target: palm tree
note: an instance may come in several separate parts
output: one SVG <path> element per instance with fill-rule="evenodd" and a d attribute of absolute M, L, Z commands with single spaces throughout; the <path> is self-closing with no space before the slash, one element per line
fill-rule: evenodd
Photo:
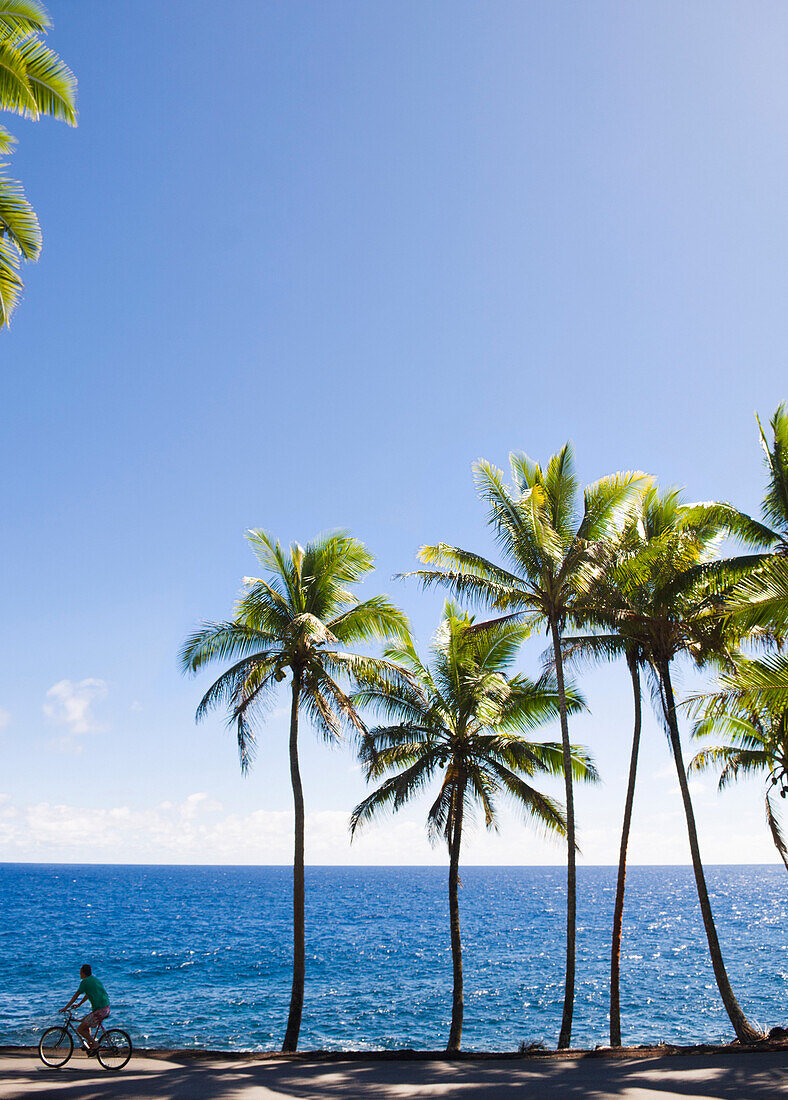
<path fill-rule="evenodd" d="M 676 498 L 664 516 L 665 526 L 659 538 L 650 541 L 640 553 L 616 561 L 606 574 L 605 585 L 613 595 L 601 601 L 605 608 L 596 621 L 613 629 L 611 633 L 585 641 L 590 646 L 620 652 L 624 645 L 637 645 L 655 680 L 656 692 L 675 762 L 688 833 L 693 869 L 712 965 L 720 994 L 739 1041 L 750 1043 L 761 1035 L 747 1020 L 731 988 L 720 947 L 701 860 L 696 824 L 684 764 L 671 671 L 674 659 L 689 655 L 699 666 L 721 660 L 730 663 L 741 633 L 734 619 L 726 612 L 728 595 L 745 574 L 760 562 L 760 555 L 717 561 L 716 549 L 721 537 L 731 531 L 730 505 L 679 507 Z"/>
<path fill-rule="evenodd" d="M 386 648 L 386 656 L 407 668 L 414 682 L 375 683 L 355 694 L 354 704 L 374 707 L 390 724 L 370 730 L 362 739 L 360 753 L 368 781 L 390 776 L 353 810 L 351 832 L 384 810 L 397 810 L 440 775 L 440 788 L 427 816 L 430 837 L 445 839 L 449 856 L 449 901 L 453 980 L 452 1018 L 447 1050 L 454 1052 L 460 1049 L 463 1018 L 463 975 L 458 892 L 460 855 L 463 826 L 480 807 L 487 828 L 495 827 L 498 795 L 509 796 L 525 814 L 549 830 L 565 834 L 565 819 L 557 804 L 527 782 L 537 774 L 560 774 L 564 762 L 561 745 L 526 742 L 523 736 L 559 714 L 556 683 L 545 677 L 535 683 L 519 675 L 508 674 L 528 629 L 509 621 L 482 628 L 448 601 L 433 645 L 431 666 L 423 663 L 411 642 Z M 594 765 L 583 751 L 572 747 L 570 759 L 575 778 L 596 780 Z M 574 712 L 582 703 L 572 691 L 567 691 L 565 706 Z"/>
<path fill-rule="evenodd" d="M 586 612 L 580 616 L 590 625 L 617 630 L 614 634 L 566 637 L 562 641 L 562 655 L 569 662 L 611 660 L 623 655 L 630 676 L 633 694 L 634 723 L 620 844 L 611 942 L 610 989 L 610 1045 L 616 1047 L 621 1046 L 620 990 L 620 963 L 628 851 L 635 792 L 642 725 L 641 671 L 647 668 L 647 658 L 641 646 L 636 625 L 622 615 L 622 592 L 626 587 L 626 606 L 647 609 L 649 598 L 648 588 L 637 583 L 638 570 L 636 566 L 638 559 L 658 552 L 660 542 L 674 530 L 679 512 L 679 492 L 673 489 L 661 495 L 656 486 L 650 486 L 641 495 L 635 511 L 625 526 L 617 543 L 612 564 L 598 580 L 585 599 Z M 636 583 L 621 583 L 622 575 Z"/>
<path fill-rule="evenodd" d="M 720 765 L 719 789 L 723 790 L 737 778 L 766 773 L 765 804 L 766 820 L 776 849 L 788 870 L 788 848 L 771 797 L 776 786 L 783 799 L 788 793 L 788 699 L 764 704 L 753 699 L 751 685 L 759 689 L 763 676 L 763 661 L 739 658 L 732 673 L 724 674 L 721 693 L 696 697 L 695 707 L 700 706 L 704 714 L 694 727 L 694 736 L 701 738 L 719 734 L 729 737 L 728 743 L 702 749 L 690 763 L 688 771 L 697 771 Z"/>
<path fill-rule="evenodd" d="M 362 543 L 345 532 L 324 535 L 303 547 L 294 542 L 287 551 L 265 531 L 253 530 L 247 536 L 267 577 L 246 579 L 231 621 L 206 623 L 188 638 L 180 654 L 184 670 L 195 674 L 211 661 L 231 659 L 234 663 L 207 690 L 197 710 L 198 721 L 215 707 L 228 707 L 229 722 L 235 726 L 242 772 L 247 772 L 255 749 L 254 717 L 261 714 L 274 697 L 276 685 L 291 674 L 289 758 L 295 815 L 293 890 L 293 979 L 289 1016 L 282 1050 L 293 1051 L 297 1048 L 303 1005 L 305 965 L 304 803 L 298 756 L 299 715 L 303 710 L 326 741 L 338 740 L 345 725 L 362 734 L 365 728 L 350 698 L 337 680 L 386 676 L 395 684 L 403 674 L 388 661 L 347 652 L 345 647 L 407 636 L 407 618 L 383 596 L 374 596 L 358 603 L 350 588 L 373 568 L 373 557 Z"/>
<path fill-rule="evenodd" d="M 51 24 L 47 12 L 37 0 L 0 0 L 0 108 L 35 120 L 46 114 L 76 126 L 76 80 L 70 70 L 42 40 Z M 41 233 L 37 217 L 18 182 L 0 177 L 0 327 L 7 327 L 13 310 L 19 299 L 23 286 L 19 273 L 20 260 L 36 261 L 41 251 Z M 12 153 L 15 139 L 0 126 L 0 155 Z"/>
<path fill-rule="evenodd" d="M 605 478 L 585 488 L 580 509 L 572 446 L 567 443 L 543 468 L 522 453 L 510 455 L 514 488 L 505 486 L 503 472 L 481 460 L 474 468 L 479 494 L 488 506 L 488 519 L 509 567 L 499 566 L 480 555 L 444 544 L 420 549 L 421 561 L 440 568 L 414 572 L 424 586 L 441 585 L 458 597 L 472 599 L 507 614 L 503 617 L 531 625 L 544 624 L 551 635 L 559 700 L 567 824 L 567 903 L 565 991 L 559 1049 L 570 1045 L 574 999 L 576 919 L 576 852 L 573 780 L 561 644 L 563 630 L 605 566 L 608 541 L 626 517 L 646 479 L 641 473 L 621 473 Z"/>

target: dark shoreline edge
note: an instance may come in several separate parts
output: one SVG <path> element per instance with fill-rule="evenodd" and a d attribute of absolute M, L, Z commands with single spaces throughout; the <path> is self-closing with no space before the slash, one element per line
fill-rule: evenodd
<path fill-rule="evenodd" d="M 434 1051 L 405 1048 L 397 1050 L 342 1051 L 308 1050 L 285 1054 L 279 1051 L 234 1051 L 191 1048 L 134 1048 L 134 1056 L 184 1062 L 207 1059 L 217 1061 L 316 1061 L 328 1063 L 347 1061 L 420 1061 L 467 1062 L 542 1060 L 575 1060 L 592 1059 L 631 1060 L 671 1056 L 734 1056 L 744 1054 L 752 1055 L 781 1052 L 788 1055 L 788 1043 L 766 1041 L 746 1047 L 736 1042 L 724 1045 L 697 1045 L 683 1046 L 667 1044 L 618 1048 L 600 1047 L 594 1049 L 538 1050 L 522 1052 L 461 1052 L 450 1054 L 443 1050 Z M 0 1056 L 25 1055 L 38 1057 L 38 1047 L 0 1045 Z"/>

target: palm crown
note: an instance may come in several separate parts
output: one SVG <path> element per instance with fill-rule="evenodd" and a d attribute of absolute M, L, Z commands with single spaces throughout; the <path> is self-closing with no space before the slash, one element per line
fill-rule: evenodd
<path fill-rule="evenodd" d="M 499 566 L 479 555 L 444 544 L 422 547 L 420 557 L 423 562 L 439 566 L 440 570 L 420 570 L 415 573 L 426 587 L 437 584 L 450 589 L 456 596 L 474 599 L 502 611 L 556 620 L 561 627 L 572 614 L 574 601 L 588 591 L 604 566 L 604 546 L 617 525 L 626 517 L 646 476 L 637 472 L 620 473 L 601 479 L 583 490 L 581 510 L 577 505 L 579 490 L 571 444 L 566 444 L 543 468 L 521 453 L 510 455 L 513 487 L 506 486 L 502 471 L 482 460 L 473 467 L 480 498 L 487 504 L 489 522 L 510 569 Z"/>
<path fill-rule="evenodd" d="M 508 622 L 481 629 L 452 603 L 447 603 L 432 649 L 432 664 L 424 664 L 411 642 L 386 648 L 386 656 L 407 668 L 414 682 L 372 684 L 353 695 L 355 704 L 373 708 L 393 723 L 376 727 L 363 736 L 360 755 L 368 780 L 390 777 L 354 809 L 350 825 L 353 831 L 380 811 L 397 809 L 427 786 L 438 775 L 442 776 L 439 792 L 428 813 L 429 834 L 450 840 L 461 801 L 466 814 L 478 807 L 488 828 L 495 826 L 498 796 L 507 796 L 544 828 L 565 833 L 564 815 L 554 801 L 534 788 L 527 780 L 540 773 L 560 774 L 562 766 L 561 744 L 528 742 L 524 736 L 559 714 L 556 683 L 546 676 L 535 683 L 520 675 L 507 675 L 528 629 Z M 592 762 L 583 750 L 573 749 L 575 776 L 589 781 L 597 778 Z M 574 712 L 583 706 L 579 696 L 569 692 L 569 706 Z"/>
<path fill-rule="evenodd" d="M 303 547 L 294 542 L 287 551 L 265 531 L 255 529 L 247 536 L 268 578 L 244 578 L 244 588 L 231 621 L 205 624 L 187 639 L 182 651 L 183 669 L 195 673 L 210 661 L 232 659 L 236 662 L 215 681 L 202 698 L 197 714 L 200 719 L 213 707 L 226 705 L 236 730 L 242 769 L 248 768 L 255 746 L 255 736 L 250 717 L 270 703 L 276 686 L 290 671 L 299 684 L 301 700 L 317 730 L 330 741 L 338 737 L 346 723 L 360 732 L 364 727 L 339 678 L 385 674 L 396 677 L 399 671 L 388 661 L 349 652 L 344 647 L 407 634 L 407 619 L 385 596 L 373 596 L 359 603 L 348 586 L 361 580 L 373 567 L 373 557 L 360 541 L 343 532 L 326 535 Z"/>
<path fill-rule="evenodd" d="M 747 566 L 744 559 L 718 561 L 715 554 L 728 527 L 715 512 L 716 506 L 683 505 L 678 489 L 662 493 L 654 485 L 648 487 L 612 549 L 607 566 L 576 606 L 575 618 L 601 633 L 565 638 L 562 648 L 567 657 L 603 658 L 624 654 L 635 656 L 641 663 L 671 660 L 678 652 L 687 652 L 699 663 L 717 658 L 723 639 L 729 648 L 735 639 L 731 624 L 724 615 L 724 595 L 736 584 Z"/>

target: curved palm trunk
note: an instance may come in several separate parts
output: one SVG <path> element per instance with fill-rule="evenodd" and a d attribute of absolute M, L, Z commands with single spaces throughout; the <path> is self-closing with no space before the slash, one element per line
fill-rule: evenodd
<path fill-rule="evenodd" d="M 450 1033 L 446 1049 L 450 1052 L 459 1051 L 463 1024 L 463 969 L 458 895 L 459 877 L 459 864 L 463 816 L 464 786 L 460 786 L 451 831 L 450 848 L 449 893 L 450 929 L 453 974 L 453 997 Z"/>
<path fill-rule="evenodd" d="M 293 793 L 295 822 L 293 880 L 293 978 L 289 1013 L 286 1031 L 282 1047 L 283 1052 L 292 1052 L 297 1049 L 302 1015 L 305 975 L 305 891 L 304 868 L 304 829 L 305 825 L 304 804 L 297 749 L 298 723 L 298 713 L 301 682 L 300 672 L 293 672 L 289 749 L 291 780 Z"/>
<path fill-rule="evenodd" d="M 642 717 L 640 681 L 637 660 L 627 659 L 632 679 L 634 702 L 634 729 L 621 839 L 614 913 L 611 952 L 610 1009 L 610 1045 L 616 1047 L 621 1045 L 620 1001 L 619 994 L 620 960 L 628 844 L 636 780 Z"/>
<path fill-rule="evenodd" d="M 696 885 L 714 974 L 722 1000 L 740 1043 L 753 1043 L 764 1036 L 747 1020 L 731 988 L 722 955 L 710 902 L 701 858 L 693 809 L 684 765 L 669 666 L 669 661 L 662 661 L 658 667 L 662 688 L 662 699 L 684 807 Z"/>
<path fill-rule="evenodd" d="M 768 826 L 775 846 L 788 871 L 788 853 L 768 791 L 765 797 L 766 817 Z"/>
<path fill-rule="evenodd" d="M 570 1046 L 573 1014 L 575 978 L 576 928 L 576 848 L 571 751 L 569 736 L 560 631 L 556 622 L 550 622 L 558 690 L 566 805 L 567 835 L 567 905 L 565 994 L 561 1027 L 558 1044 L 559 1050 Z"/>

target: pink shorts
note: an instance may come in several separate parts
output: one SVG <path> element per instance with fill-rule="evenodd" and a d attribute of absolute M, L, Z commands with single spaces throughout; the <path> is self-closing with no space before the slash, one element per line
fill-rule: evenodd
<path fill-rule="evenodd" d="M 106 1006 L 95 1010 L 90 1013 L 82 1021 L 92 1028 L 97 1026 L 110 1015 L 110 1007 Z"/>

